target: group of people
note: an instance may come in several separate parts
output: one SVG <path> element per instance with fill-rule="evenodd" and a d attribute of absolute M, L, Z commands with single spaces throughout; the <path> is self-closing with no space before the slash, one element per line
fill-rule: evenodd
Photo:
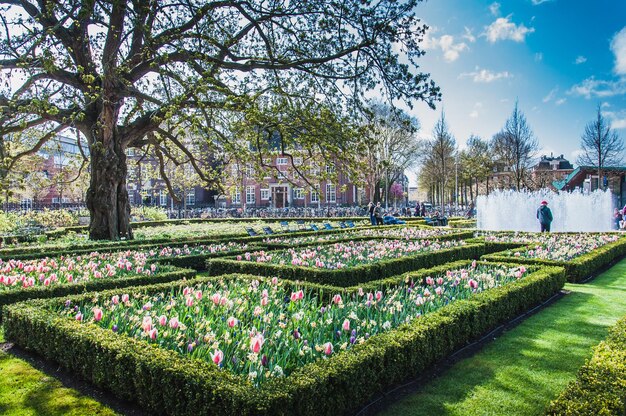
<path fill-rule="evenodd" d="M 396 224 L 405 224 L 405 221 L 398 219 L 389 213 L 384 213 L 380 202 L 375 204 L 371 202 L 368 205 L 368 212 L 370 217 L 371 225 Z"/>
<path fill-rule="evenodd" d="M 617 230 L 626 231 L 626 206 L 624 206 L 621 210 L 617 208 L 614 209 L 614 228 Z"/>

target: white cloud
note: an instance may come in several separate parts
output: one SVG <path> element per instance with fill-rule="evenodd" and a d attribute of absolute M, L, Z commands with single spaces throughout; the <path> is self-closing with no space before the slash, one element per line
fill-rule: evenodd
<path fill-rule="evenodd" d="M 473 43 L 476 41 L 476 37 L 474 36 L 472 31 L 470 28 L 466 27 L 465 28 L 465 33 L 462 37 L 471 43 Z"/>
<path fill-rule="evenodd" d="M 568 100 L 565 98 L 561 98 L 559 99 L 554 103 L 558 106 L 559 106 L 565 103 Z"/>
<path fill-rule="evenodd" d="M 477 66 L 473 72 L 461 73 L 458 78 L 472 78 L 473 82 L 478 83 L 490 83 L 496 80 L 510 78 L 514 76 L 507 71 L 498 72 L 494 72 L 486 69 L 481 69 Z"/>
<path fill-rule="evenodd" d="M 611 127 L 614 129 L 626 129 L 626 110 L 615 111 L 617 112 L 609 111 L 602 111 L 602 115 L 609 119 L 611 123 Z"/>
<path fill-rule="evenodd" d="M 547 103 L 551 101 L 551 100 L 555 98 L 556 94 L 558 91 L 558 87 L 555 87 L 544 97 L 542 101 L 545 103 Z"/>
<path fill-rule="evenodd" d="M 609 97 L 619 95 L 626 94 L 626 78 L 621 79 L 614 81 L 597 80 L 593 76 L 570 88 L 567 94 L 578 96 L 582 96 L 588 99 L 595 97 L 600 98 Z"/>
<path fill-rule="evenodd" d="M 427 32 L 422 45 L 425 50 L 432 49 L 439 49 L 443 52 L 444 60 L 448 62 L 455 62 L 459 57 L 461 52 L 468 50 L 469 48 L 465 42 L 459 42 L 455 43 L 454 36 L 450 35 L 443 35 L 440 37 L 432 36 Z"/>
<path fill-rule="evenodd" d="M 543 3 L 549 2 L 550 1 L 554 1 L 552 0 L 532 0 L 532 4 L 535 5 L 539 5 Z"/>
<path fill-rule="evenodd" d="M 470 118 L 478 118 L 479 116 L 479 110 L 481 110 L 483 106 L 484 105 L 480 102 L 476 102 L 474 105 L 472 112 L 469 115 Z"/>
<path fill-rule="evenodd" d="M 496 17 L 500 15 L 500 3 L 494 2 L 489 7 L 490 12 L 493 16 L 497 16 Z"/>
<path fill-rule="evenodd" d="M 532 27 L 528 28 L 522 24 L 518 25 L 510 21 L 511 15 L 510 16 L 497 18 L 493 23 L 485 27 L 485 31 L 484 33 L 490 43 L 494 43 L 500 40 L 512 40 L 516 42 L 523 42 L 527 34 L 532 33 L 536 30 Z"/>
<path fill-rule="evenodd" d="M 587 60 L 587 58 L 581 55 L 582 56 L 578 56 L 575 60 L 575 64 L 578 65 L 585 63 Z"/>
<path fill-rule="evenodd" d="M 626 26 L 621 31 L 616 34 L 613 38 L 610 45 L 611 50 L 615 56 L 615 65 L 614 70 L 615 74 L 620 75 L 626 75 Z"/>

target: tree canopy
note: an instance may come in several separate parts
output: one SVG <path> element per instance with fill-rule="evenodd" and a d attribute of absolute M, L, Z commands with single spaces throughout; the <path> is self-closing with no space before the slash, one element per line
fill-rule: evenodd
<path fill-rule="evenodd" d="M 216 182 L 216 177 L 193 163 L 194 156 L 180 138 L 192 131 L 210 153 L 223 153 L 226 144 L 235 140 L 229 129 L 233 116 L 255 104 L 260 109 L 270 109 L 276 96 L 306 103 L 323 103 L 334 112 L 347 113 L 361 108 L 368 91 L 375 90 L 390 101 L 423 101 L 433 108 L 441 93 L 429 76 L 418 71 L 417 59 L 424 54 L 419 44 L 428 28 L 416 17 L 416 7 L 421 0 L 369 2 L 360 0 L 334 1 L 313 0 L 281 1 L 113 0 L 104 2 L 91 0 L 3 0 L 0 16 L 5 30 L 0 32 L 0 61 L 3 84 L 0 90 L 1 135 L 34 128 L 39 138 L 27 154 L 36 153 L 47 140 L 67 128 L 77 128 L 90 149 L 91 179 L 86 202 L 91 213 L 90 236 L 96 239 L 130 238 L 125 149 L 129 147 L 159 149 L 167 157 L 163 144 L 166 140 L 185 154 L 206 183 Z"/>

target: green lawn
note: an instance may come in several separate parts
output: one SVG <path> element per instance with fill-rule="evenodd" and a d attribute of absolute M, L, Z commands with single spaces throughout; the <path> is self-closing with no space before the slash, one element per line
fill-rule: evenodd
<path fill-rule="evenodd" d="M 28 363 L 9 354 L 0 351 L 0 414 L 4 416 L 23 415 L 116 415 L 114 411 L 92 399 L 87 397 L 72 389 L 64 388 L 60 382 L 54 378 L 50 377 L 34 368 Z M 3 331 L 0 327 L 0 343 L 4 342 Z"/>
<path fill-rule="evenodd" d="M 417 392 L 398 401 L 380 414 L 384 415 L 541 415 L 546 406 L 575 376 L 577 371 L 591 355 L 591 348 L 605 338 L 608 328 L 619 318 L 626 315 L 626 259 L 586 285 L 567 284 L 569 294 L 487 345 L 478 353 L 472 357 L 459 362 L 441 376 L 430 382 Z"/>

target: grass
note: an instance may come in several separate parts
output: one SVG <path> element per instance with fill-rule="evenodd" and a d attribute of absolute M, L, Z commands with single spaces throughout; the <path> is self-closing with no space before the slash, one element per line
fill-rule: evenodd
<path fill-rule="evenodd" d="M 541 415 L 546 407 L 575 376 L 578 370 L 591 355 L 591 348 L 606 337 L 607 329 L 618 319 L 626 314 L 626 259 L 586 285 L 567 284 L 566 289 L 572 292 L 504 334 L 496 341 L 490 343 L 475 355 L 456 364 L 452 368 L 411 395 L 399 400 L 381 413 L 386 416 L 393 415 Z"/>
<path fill-rule="evenodd" d="M 75 390 L 63 387 L 60 381 L 41 372 L 25 361 L 0 350 L 0 410 L 0 414 L 5 416 L 30 415 L 116 415 L 114 411 L 92 399 L 83 395 Z M 5 342 L 2 328 L 0 326 L 0 343 Z"/>

